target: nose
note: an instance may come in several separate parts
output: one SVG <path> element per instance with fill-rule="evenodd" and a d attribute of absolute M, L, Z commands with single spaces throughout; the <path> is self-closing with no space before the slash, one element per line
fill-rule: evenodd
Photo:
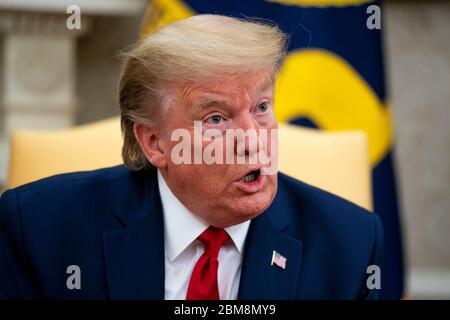
<path fill-rule="evenodd" d="M 252 116 L 250 112 L 244 112 L 235 123 L 234 129 L 236 134 L 234 136 L 235 155 L 242 157 L 248 158 L 252 158 L 257 156 L 258 150 L 260 144 L 259 137 L 259 126 Z"/>
<path fill-rule="evenodd" d="M 249 130 L 257 130 L 259 127 L 257 123 L 251 113 L 252 112 L 242 112 L 242 113 L 236 120 L 236 127 L 241 129 L 245 131 Z"/>

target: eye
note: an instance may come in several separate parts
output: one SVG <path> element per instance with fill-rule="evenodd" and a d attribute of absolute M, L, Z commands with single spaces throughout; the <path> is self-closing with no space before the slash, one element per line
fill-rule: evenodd
<path fill-rule="evenodd" d="M 212 115 L 214 116 L 210 116 L 207 120 L 209 122 L 213 124 L 219 124 L 223 119 L 221 115 Z"/>
<path fill-rule="evenodd" d="M 258 105 L 258 110 L 259 112 L 263 112 L 267 111 L 267 110 L 269 107 L 267 103 L 268 102 L 263 102 Z"/>

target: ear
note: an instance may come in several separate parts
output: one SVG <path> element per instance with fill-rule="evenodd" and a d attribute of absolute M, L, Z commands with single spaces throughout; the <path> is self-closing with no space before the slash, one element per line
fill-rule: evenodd
<path fill-rule="evenodd" d="M 150 127 L 146 125 L 135 122 L 133 127 L 134 131 L 134 135 L 141 148 L 147 159 L 151 164 L 157 168 L 164 168 L 167 164 L 165 156 L 165 150 L 161 146 L 163 145 L 159 134 L 159 131 L 155 128 Z"/>

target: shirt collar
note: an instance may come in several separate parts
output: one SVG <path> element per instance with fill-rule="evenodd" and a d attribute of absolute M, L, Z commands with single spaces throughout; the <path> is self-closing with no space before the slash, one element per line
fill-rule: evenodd
<path fill-rule="evenodd" d="M 206 230 L 209 226 L 203 219 L 189 211 L 178 199 L 172 192 L 166 183 L 159 170 L 157 173 L 159 190 L 162 203 L 164 219 L 165 249 L 167 258 L 171 261 L 175 260 L 202 232 Z M 250 222 L 249 220 L 242 223 L 225 228 L 240 254 L 242 254 L 243 249 Z"/>

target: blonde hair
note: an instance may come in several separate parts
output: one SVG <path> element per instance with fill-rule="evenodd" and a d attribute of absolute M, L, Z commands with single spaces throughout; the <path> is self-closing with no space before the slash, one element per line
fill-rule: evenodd
<path fill-rule="evenodd" d="M 131 171 L 151 167 L 134 136 L 134 122 L 141 123 L 151 126 L 161 123 L 161 110 L 170 98 L 167 94 L 167 90 L 170 86 L 202 81 L 213 78 L 228 76 L 254 70 L 266 69 L 275 77 L 286 51 L 287 37 L 277 26 L 264 21 L 253 19 L 240 19 L 224 16 L 207 14 L 194 16 L 186 19 L 174 22 L 158 29 L 153 33 L 143 38 L 134 46 L 122 53 L 124 59 L 119 84 L 119 99 L 121 114 L 121 127 L 124 140 L 122 155 L 125 164 Z"/>

